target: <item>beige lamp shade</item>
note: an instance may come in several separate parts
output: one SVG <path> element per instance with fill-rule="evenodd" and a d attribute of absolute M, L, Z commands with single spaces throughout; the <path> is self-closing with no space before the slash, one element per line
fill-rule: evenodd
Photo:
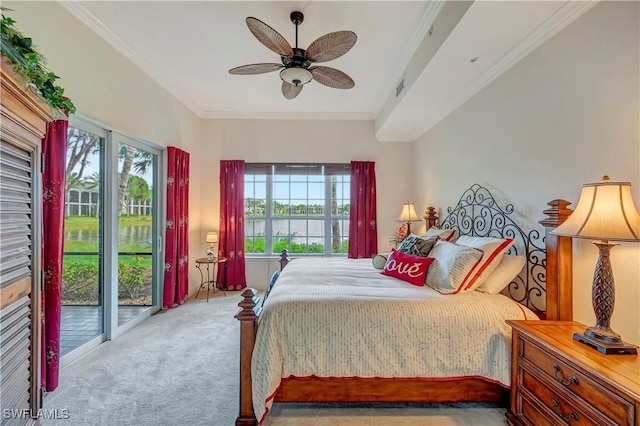
<path fill-rule="evenodd" d="M 631 191 L 631 184 L 627 182 L 610 182 L 608 176 L 604 176 L 602 182 L 583 185 L 581 195 L 575 210 L 565 222 L 550 233 L 557 235 L 608 241 L 640 241 L 640 216 L 634 204 Z"/>
<path fill-rule="evenodd" d="M 401 212 L 397 220 L 399 222 L 416 222 L 421 220 L 416 213 L 415 209 L 414 204 L 410 202 L 407 202 L 403 204 Z"/>
<path fill-rule="evenodd" d="M 212 232 L 207 232 L 206 238 L 206 242 L 209 243 L 214 243 L 218 242 L 218 233 L 214 231 Z"/>

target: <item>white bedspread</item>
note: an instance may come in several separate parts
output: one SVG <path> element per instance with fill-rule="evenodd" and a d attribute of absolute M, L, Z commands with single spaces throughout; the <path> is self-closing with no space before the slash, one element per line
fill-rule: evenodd
<path fill-rule="evenodd" d="M 505 323 L 505 319 L 538 319 L 534 313 L 505 296 L 474 292 L 452 295 L 443 295 L 428 287 L 418 287 L 397 279 L 382 275 L 372 267 L 371 259 L 317 258 L 298 258 L 289 263 L 279 277 L 266 302 L 260 318 L 252 362 L 253 401 L 256 418 L 262 420 L 282 379 L 290 376 L 410 378 L 441 377 L 479 377 L 508 386 L 510 382 L 510 353 L 511 329 Z"/>

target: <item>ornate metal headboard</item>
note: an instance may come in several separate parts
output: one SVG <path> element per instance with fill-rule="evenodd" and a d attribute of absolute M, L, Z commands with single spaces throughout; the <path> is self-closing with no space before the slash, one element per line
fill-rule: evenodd
<path fill-rule="evenodd" d="M 505 290 L 512 299 L 536 311 L 546 312 L 546 261 L 545 244 L 543 231 L 534 228 L 527 233 L 517 224 L 511 216 L 515 210 L 512 204 L 507 204 L 504 209 L 500 207 L 488 189 L 475 183 L 464 192 L 455 207 L 447 208 L 447 216 L 440 223 L 440 227 L 444 229 L 457 228 L 461 235 L 466 235 L 484 237 L 511 238 L 515 240 L 514 244 L 506 254 L 513 255 L 526 255 L 527 263 L 521 274 L 510 283 Z"/>

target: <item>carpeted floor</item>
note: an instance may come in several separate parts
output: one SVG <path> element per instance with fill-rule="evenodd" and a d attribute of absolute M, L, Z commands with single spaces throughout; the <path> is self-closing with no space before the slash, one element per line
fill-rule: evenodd
<path fill-rule="evenodd" d="M 158 425 L 233 426 L 238 410 L 238 360 L 239 333 L 238 322 L 232 317 L 238 310 L 239 292 L 228 292 L 227 298 L 219 292 L 207 303 L 204 299 L 190 300 L 179 308 L 159 313 L 114 341 L 106 343 L 61 371 L 60 388 L 44 397 L 44 409 L 68 410 L 68 419 L 42 420 L 43 425 L 153 426 Z M 504 409 L 490 405 L 476 404 L 437 404 L 429 405 L 403 404 L 381 405 L 354 404 L 347 406 L 323 405 L 276 404 L 264 421 L 264 426 L 385 425 L 505 425 Z"/>

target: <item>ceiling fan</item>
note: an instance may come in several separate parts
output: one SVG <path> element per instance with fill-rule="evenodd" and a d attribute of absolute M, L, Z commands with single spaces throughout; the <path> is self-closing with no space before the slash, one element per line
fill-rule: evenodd
<path fill-rule="evenodd" d="M 282 92 L 285 98 L 293 99 L 302 91 L 303 85 L 313 80 L 331 88 L 348 89 L 354 87 L 355 83 L 346 73 L 330 67 L 313 65 L 319 62 L 326 62 L 337 58 L 348 52 L 354 45 L 358 37 L 353 31 L 337 31 L 326 34 L 313 41 L 306 51 L 298 47 L 298 26 L 303 22 L 304 16 L 302 12 L 295 11 L 290 14 L 290 19 L 296 28 L 296 39 L 295 48 L 291 47 L 287 40 L 275 30 L 257 18 L 247 17 L 246 22 L 249 29 L 256 38 L 269 49 L 280 55 L 282 63 L 259 63 L 240 66 L 229 70 L 229 74 L 242 75 L 248 75 L 266 73 L 280 70 L 280 77 L 282 81 Z"/>

